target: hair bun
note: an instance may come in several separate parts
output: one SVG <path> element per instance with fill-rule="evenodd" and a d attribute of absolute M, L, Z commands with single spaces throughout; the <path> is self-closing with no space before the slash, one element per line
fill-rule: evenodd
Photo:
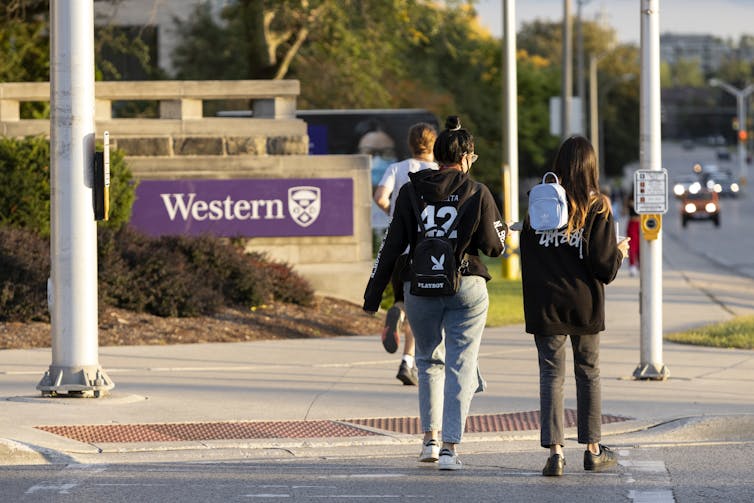
<path fill-rule="evenodd" d="M 461 122 L 458 116 L 453 115 L 447 117 L 445 124 L 446 129 L 450 131 L 456 131 L 461 129 Z"/>

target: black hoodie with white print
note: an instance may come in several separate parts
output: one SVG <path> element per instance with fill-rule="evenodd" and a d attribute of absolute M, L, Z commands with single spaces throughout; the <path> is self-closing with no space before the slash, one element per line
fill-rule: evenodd
<path fill-rule="evenodd" d="M 409 246 L 412 251 L 416 245 L 418 232 L 420 228 L 415 216 L 408 191 L 416 190 L 423 219 L 428 228 L 438 224 L 445 229 L 450 228 L 457 214 L 458 208 L 468 200 L 456 228 L 455 237 L 449 237 L 454 242 L 456 260 L 459 265 L 464 254 L 468 254 L 469 267 L 462 272 L 464 276 L 478 275 L 489 281 L 491 277 L 486 267 L 479 257 L 480 252 L 490 257 L 500 256 L 505 248 L 504 242 L 507 230 L 493 197 L 487 187 L 474 181 L 466 174 L 456 170 L 425 170 L 409 174 L 411 182 L 401 187 L 396 201 L 395 212 L 376 258 L 365 292 L 363 310 L 376 313 L 382 299 L 383 292 L 390 280 L 395 261 Z M 404 270 L 404 280 L 408 278 Z M 477 184 L 480 188 L 474 192 Z"/>

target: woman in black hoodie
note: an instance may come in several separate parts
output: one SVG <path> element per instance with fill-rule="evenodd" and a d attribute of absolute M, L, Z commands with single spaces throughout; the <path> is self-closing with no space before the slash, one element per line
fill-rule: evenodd
<path fill-rule="evenodd" d="M 440 470 L 456 470 L 462 468 L 456 453 L 456 445 L 460 443 L 472 397 L 480 383 L 477 363 L 479 347 L 489 305 L 486 283 L 491 278 L 478 253 L 494 257 L 503 253 L 506 228 L 489 188 L 470 180 L 468 173 L 476 157 L 472 135 L 461 127 L 458 117 L 451 116 L 435 142 L 433 151 L 439 170 L 425 170 L 409 174 L 411 182 L 404 185 L 399 192 L 393 217 L 378 254 L 364 296 L 363 310 L 372 313 L 377 311 L 396 259 L 410 246 L 410 256 L 412 260 L 420 227 L 428 229 L 427 234 L 443 235 L 459 219 L 449 238 L 453 244 L 456 263 L 461 265 L 462 278 L 457 293 L 452 295 L 427 297 L 410 294 L 409 282 L 404 282 L 405 310 L 415 336 L 419 387 L 420 416 L 424 439 L 419 461 L 437 462 Z M 418 222 L 412 203 L 412 196 L 417 202 L 423 225 Z M 442 430 L 442 449 L 438 443 L 438 430 Z M 409 277 L 406 269 L 404 279 Z"/>
<path fill-rule="evenodd" d="M 569 334 L 574 355 L 574 366 L 577 389 L 577 414 L 578 442 L 588 446 L 584 454 L 584 469 L 598 471 L 616 464 L 615 454 L 608 448 L 599 444 L 601 433 L 601 395 L 599 373 L 599 332 L 604 331 L 604 285 L 613 281 L 628 251 L 628 240 L 616 241 L 615 226 L 609 200 L 600 193 L 596 156 L 588 139 L 574 135 L 563 142 L 555 158 L 553 169 L 565 190 L 569 205 L 568 223 L 561 229 L 536 231 L 530 226 L 528 216 L 524 222 L 520 242 L 526 332 L 534 335 L 539 357 L 541 445 L 551 451 L 543 472 L 544 476 L 561 476 L 565 462 L 562 447 L 564 443 L 564 414 L 563 391 L 565 368 L 565 345 Z"/>

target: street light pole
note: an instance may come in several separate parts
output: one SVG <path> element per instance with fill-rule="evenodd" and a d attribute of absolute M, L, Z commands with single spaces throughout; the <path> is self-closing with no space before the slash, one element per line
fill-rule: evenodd
<path fill-rule="evenodd" d="M 93 183 L 93 160 L 95 148 L 94 39 L 93 9 L 91 1 L 56 0 L 50 3 L 50 102 L 51 270 L 48 291 L 52 338 L 52 363 L 36 387 L 46 396 L 100 397 L 115 386 L 98 363 L 97 233 L 92 201 Z"/>
<path fill-rule="evenodd" d="M 584 134 L 586 130 L 585 122 L 586 118 L 585 109 L 586 105 L 585 94 L 584 55 L 583 32 L 582 6 L 590 1 L 588 0 L 577 0 L 577 45 L 576 49 L 577 53 L 577 93 L 580 100 L 581 115 L 580 124 L 580 133 Z"/>
<path fill-rule="evenodd" d="M 723 81 L 714 78 L 709 81 L 710 86 L 718 87 L 735 96 L 737 101 L 737 109 L 739 128 L 738 141 L 739 175 L 741 182 L 745 183 L 747 179 L 746 144 L 746 134 L 743 135 L 739 132 L 747 130 L 746 119 L 746 111 L 745 100 L 754 90 L 754 84 L 749 85 L 743 89 L 739 89 Z"/>
<path fill-rule="evenodd" d="M 571 0 L 564 0 L 562 55 L 562 69 L 561 112 L 561 132 L 562 138 L 567 138 L 571 133 L 571 113 L 572 91 L 572 29 L 571 6 Z"/>
<path fill-rule="evenodd" d="M 502 56 L 503 72 L 503 112 L 504 116 L 503 131 L 503 164 L 502 168 L 503 182 L 503 214 L 506 222 L 516 222 L 519 218 L 518 203 L 519 199 L 518 182 L 518 157 L 517 80 L 516 55 L 515 0 L 503 0 L 503 52 Z M 506 253 L 503 262 L 503 276 L 508 279 L 520 279 L 519 236 L 517 232 L 509 232 L 506 237 Z"/>
<path fill-rule="evenodd" d="M 601 180 L 604 173 L 601 158 L 599 122 L 598 84 L 597 79 L 598 62 L 601 58 L 595 55 L 590 55 L 589 64 L 589 81 L 590 89 L 589 93 L 590 99 L 590 125 L 589 132 L 592 145 L 595 150 L 596 158 L 598 162 L 598 167 Z"/>
<path fill-rule="evenodd" d="M 641 0 L 641 71 L 640 94 L 640 162 L 642 169 L 650 171 L 661 171 L 661 130 L 660 111 L 661 107 L 660 86 L 659 0 Z M 641 319 L 640 362 L 633 374 L 636 379 L 663 380 L 669 376 L 669 371 L 663 362 L 662 347 L 662 251 L 663 237 L 661 232 L 652 239 L 648 239 L 647 230 L 643 230 L 640 245 L 641 268 L 640 273 L 640 315 Z M 661 215 L 646 215 L 655 217 L 654 221 L 661 222 Z"/>

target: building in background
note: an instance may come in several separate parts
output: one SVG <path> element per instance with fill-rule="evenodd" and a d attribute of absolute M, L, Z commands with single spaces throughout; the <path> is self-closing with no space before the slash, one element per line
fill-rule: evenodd
<path fill-rule="evenodd" d="M 711 35 L 693 34 L 686 35 L 682 34 L 665 33 L 660 36 L 660 44 L 661 60 L 672 65 L 681 60 L 697 60 L 701 66 L 703 74 L 708 75 L 718 70 L 724 58 L 734 53 L 734 49 L 720 38 Z"/>

